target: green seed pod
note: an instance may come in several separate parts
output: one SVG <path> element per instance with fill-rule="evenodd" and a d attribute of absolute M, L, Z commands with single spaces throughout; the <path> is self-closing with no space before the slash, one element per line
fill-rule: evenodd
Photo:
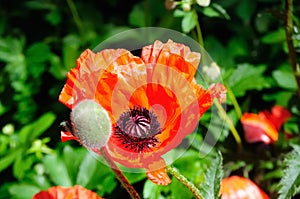
<path fill-rule="evenodd" d="M 99 149 L 104 146 L 109 138 L 111 131 L 111 122 L 108 114 L 106 110 L 93 100 L 84 100 L 76 105 L 73 109 L 71 113 L 71 121 L 73 125 L 73 131 L 74 135 L 78 138 L 83 145 L 88 148 L 94 148 Z"/>

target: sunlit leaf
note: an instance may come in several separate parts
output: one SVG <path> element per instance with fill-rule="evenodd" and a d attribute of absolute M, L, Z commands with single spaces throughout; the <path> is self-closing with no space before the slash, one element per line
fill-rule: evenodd
<path fill-rule="evenodd" d="M 182 28 L 183 32 L 187 33 L 191 31 L 196 25 L 197 21 L 195 20 L 197 20 L 197 16 L 196 16 L 195 12 L 189 11 L 191 12 L 186 12 L 186 13 L 183 18 L 182 21 Z"/>
<path fill-rule="evenodd" d="M 33 195 L 40 191 L 40 190 L 41 189 L 36 186 L 30 184 L 20 183 L 21 184 L 16 184 L 9 187 L 9 191 L 12 196 L 12 198 L 17 199 L 25 199 L 32 198 Z"/>
<path fill-rule="evenodd" d="M 41 116 L 39 119 L 32 123 L 24 127 L 20 130 L 20 140 L 25 143 L 26 142 L 31 142 L 40 135 L 47 130 L 54 121 L 56 117 L 54 114 L 55 113 L 48 112 Z"/>
<path fill-rule="evenodd" d="M 81 165 L 80 165 L 76 181 L 76 184 L 83 185 L 81 186 L 86 186 L 89 182 L 94 174 L 97 170 L 97 167 L 99 163 L 96 159 L 89 154 L 87 154 L 81 163 Z"/>
<path fill-rule="evenodd" d="M 218 198 L 219 194 L 220 186 L 223 175 L 222 162 L 222 157 L 221 153 L 218 153 L 216 157 L 211 163 L 209 167 L 205 172 L 205 180 L 200 185 L 200 190 L 203 196 L 203 198 L 209 198 L 214 199 Z"/>
<path fill-rule="evenodd" d="M 275 70 L 277 71 L 273 71 L 273 73 L 272 73 L 274 78 L 280 87 L 287 89 L 295 90 L 295 91 L 297 90 L 297 86 L 294 75 L 293 76 L 292 72 L 280 70 Z"/>
<path fill-rule="evenodd" d="M 242 96 L 246 94 L 244 93 L 249 90 L 260 90 L 264 88 L 268 88 L 271 86 L 268 81 L 263 75 L 264 71 L 266 70 L 266 66 L 265 65 L 255 66 L 248 64 L 242 64 L 237 67 L 237 68 L 231 75 L 227 80 L 228 84 L 232 90 L 236 97 Z"/>
<path fill-rule="evenodd" d="M 292 147 L 294 148 L 292 152 L 287 155 L 283 164 L 287 167 L 285 168 L 283 177 L 280 181 L 279 187 L 280 185 L 279 195 L 278 199 L 289 199 L 293 196 L 298 193 L 300 193 L 300 147 L 295 145 Z"/>
<path fill-rule="evenodd" d="M 57 185 L 66 186 L 72 186 L 73 184 L 70 177 L 68 173 L 68 169 L 65 164 L 60 157 L 56 154 L 52 155 L 47 155 L 43 160 L 43 164 L 44 162 L 47 171 L 51 180 Z"/>

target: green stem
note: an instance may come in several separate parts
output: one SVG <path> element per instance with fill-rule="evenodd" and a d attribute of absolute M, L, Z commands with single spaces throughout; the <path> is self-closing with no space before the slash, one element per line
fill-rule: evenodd
<path fill-rule="evenodd" d="M 224 83 L 226 87 L 228 96 L 229 96 L 230 100 L 232 103 L 234 107 L 237 114 L 238 118 L 241 118 L 242 114 L 241 108 L 240 107 L 238 103 L 234 94 L 231 89 L 227 84 L 228 83 Z"/>
<path fill-rule="evenodd" d="M 173 176 L 181 183 L 186 187 L 192 192 L 196 199 L 201 199 L 203 198 L 198 188 L 191 182 L 185 177 L 182 175 L 180 173 L 177 169 L 171 166 L 168 166 L 166 169 L 168 173 L 169 173 Z"/>
<path fill-rule="evenodd" d="M 204 47 L 204 43 L 202 33 L 200 26 L 200 24 L 198 20 L 198 16 L 196 10 L 194 9 L 193 11 L 196 17 L 196 29 L 198 37 L 198 41 L 201 46 Z"/>
<path fill-rule="evenodd" d="M 289 58 L 290 62 L 298 88 L 298 94 L 300 98 L 300 67 L 297 61 L 295 49 L 293 45 L 292 35 L 293 27 L 293 21 L 292 17 L 293 13 L 293 0 L 285 0 L 285 24 L 286 42 L 287 42 Z"/>
<path fill-rule="evenodd" d="M 80 34 L 81 35 L 83 35 L 84 31 L 83 24 L 79 16 L 79 14 L 76 7 L 75 2 L 74 4 L 73 0 L 66 0 L 71 12 L 75 23 Z"/>
<path fill-rule="evenodd" d="M 122 185 L 127 191 L 130 195 L 132 199 L 140 199 L 140 197 L 139 195 L 130 183 L 126 177 L 122 172 L 111 158 L 107 151 L 108 150 L 104 147 L 102 147 L 99 152 L 100 152 L 100 154 L 106 161 L 109 165 L 113 171 L 115 173 L 116 177 Z"/>
<path fill-rule="evenodd" d="M 238 145 L 239 150 L 242 150 L 242 144 L 241 139 L 236 129 L 231 120 L 228 116 L 221 104 L 218 103 L 220 102 L 216 102 L 215 104 L 218 110 L 220 116 L 224 118 L 232 134 Z M 241 117 L 242 113 L 237 101 L 233 93 L 229 87 L 228 91 L 228 94 L 234 106 L 238 116 Z M 200 26 L 197 13 L 194 14 L 197 16 L 196 27 L 196 29 L 198 37 L 198 41 L 203 48 L 204 46 L 204 44 Z M 195 12 L 196 12 L 196 10 L 192 10 Z M 227 87 L 228 89 L 228 86 L 226 86 Z"/>
<path fill-rule="evenodd" d="M 149 8 L 150 10 L 149 1 L 150 0 L 145 0 L 144 3 L 144 7 L 145 19 L 145 23 L 146 27 L 150 26 L 150 17 L 149 12 L 150 14 Z"/>
<path fill-rule="evenodd" d="M 225 119 L 225 121 L 227 124 L 229 128 L 232 133 L 233 136 L 237 143 L 239 151 L 243 150 L 241 149 L 243 148 L 241 139 L 234 125 L 231 120 L 228 116 L 221 104 L 219 102 L 215 101 L 215 104 L 218 110 L 218 112 L 220 116 L 221 117 Z"/>

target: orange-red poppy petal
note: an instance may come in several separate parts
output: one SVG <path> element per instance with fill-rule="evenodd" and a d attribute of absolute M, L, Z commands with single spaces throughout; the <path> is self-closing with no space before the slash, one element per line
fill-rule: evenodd
<path fill-rule="evenodd" d="M 272 123 L 268 120 L 256 114 L 252 113 L 245 113 L 241 118 L 241 122 L 243 126 L 246 141 L 250 143 L 258 142 L 262 142 L 267 143 L 267 144 L 272 143 L 278 140 L 278 132 Z"/>
<path fill-rule="evenodd" d="M 63 142 L 71 140 L 74 140 L 79 141 L 79 139 L 72 134 L 73 133 L 61 131 L 61 141 Z"/>
<path fill-rule="evenodd" d="M 75 187 L 65 187 L 57 186 L 49 188 L 47 191 L 42 191 L 34 195 L 32 199 L 88 199 L 103 199 L 96 194 L 96 193 L 86 189 L 78 185 L 73 186 Z"/>
<path fill-rule="evenodd" d="M 268 120 L 274 125 L 277 130 L 281 130 L 280 129 L 283 123 L 291 117 L 291 113 L 288 110 L 281 106 L 275 105 L 277 106 L 272 107 L 271 112 L 267 110 L 266 110 L 259 112 L 260 117 L 266 118 Z"/>
<path fill-rule="evenodd" d="M 150 64 L 149 67 L 149 72 L 151 72 L 152 68 L 156 68 L 155 64 L 159 64 L 163 65 L 168 66 L 182 73 L 182 74 L 188 81 L 192 81 L 196 72 L 196 70 L 200 61 L 200 54 L 196 52 L 192 52 L 189 47 L 179 43 L 176 43 L 171 40 L 164 44 L 159 41 L 155 41 L 153 45 L 147 46 L 142 49 L 142 53 L 141 57 L 146 64 Z"/>
<path fill-rule="evenodd" d="M 150 164 L 146 165 L 146 174 L 149 180 L 150 180 L 154 183 L 160 185 L 167 185 L 172 182 L 168 175 L 166 171 L 166 165 L 164 160 L 160 158 L 161 159 L 159 159 L 155 161 Z"/>
<path fill-rule="evenodd" d="M 253 182 L 249 179 L 237 176 L 232 176 L 222 180 L 220 189 L 221 199 L 269 199 L 269 196 L 263 191 Z"/>

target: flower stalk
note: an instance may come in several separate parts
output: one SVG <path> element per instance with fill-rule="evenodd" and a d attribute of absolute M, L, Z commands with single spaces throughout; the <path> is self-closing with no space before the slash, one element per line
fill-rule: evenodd
<path fill-rule="evenodd" d="M 219 115 L 223 118 L 224 118 L 238 146 L 239 151 L 243 150 L 241 149 L 243 148 L 241 139 L 234 125 L 231 120 L 228 116 L 226 112 L 222 106 L 219 102 L 215 102 L 215 104 L 218 110 Z M 234 94 L 229 87 L 225 84 L 228 94 L 238 116 L 240 118 L 242 114 L 242 112 L 234 95 Z M 196 28 L 197 36 L 198 41 L 201 46 L 204 47 L 203 36 L 202 38 L 202 33 L 198 19 L 198 17 L 197 17 L 196 24 Z M 195 9 L 194 11 L 195 13 L 197 11 Z M 196 15 L 196 16 L 199 16 L 197 14 L 197 12 Z"/>
<path fill-rule="evenodd" d="M 126 190 L 129 194 L 132 199 L 140 199 L 140 197 L 136 190 L 134 188 L 130 183 L 126 177 L 122 172 L 122 171 L 118 169 L 118 167 L 115 163 L 110 157 L 110 156 L 107 151 L 106 147 L 102 147 L 99 152 L 100 152 L 100 154 L 105 160 L 108 163 L 115 175 L 118 180 Z"/>
<path fill-rule="evenodd" d="M 166 168 L 168 173 L 175 177 L 178 181 L 190 190 L 193 195 L 194 195 L 196 199 L 201 199 L 203 198 L 199 190 L 194 184 L 181 174 L 180 173 L 175 167 L 169 166 Z"/>
<path fill-rule="evenodd" d="M 224 109 L 220 103 L 215 101 L 215 104 L 218 110 L 218 112 L 221 117 L 225 119 L 225 121 L 227 124 L 238 146 L 239 151 L 243 150 L 241 149 L 243 148 L 241 139 L 234 125 L 231 120 L 228 116 Z"/>
<path fill-rule="evenodd" d="M 290 62 L 296 82 L 297 82 L 298 92 L 299 98 L 300 96 L 300 67 L 297 61 L 295 49 L 293 45 L 292 35 L 293 27 L 293 21 L 292 17 L 293 13 L 293 0 L 285 0 L 285 26 L 286 40 L 288 48 L 288 53 Z"/>

